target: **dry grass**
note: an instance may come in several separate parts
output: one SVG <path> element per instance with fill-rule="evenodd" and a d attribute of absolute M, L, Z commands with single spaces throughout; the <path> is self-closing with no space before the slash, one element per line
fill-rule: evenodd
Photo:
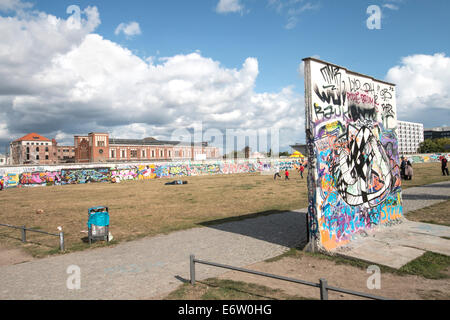
<path fill-rule="evenodd" d="M 306 178 L 302 180 L 297 172 L 292 171 L 290 181 L 279 180 L 275 181 L 271 175 L 250 174 L 191 177 L 182 178 L 190 183 L 186 185 L 164 186 L 168 179 L 143 181 L 131 181 L 118 184 L 96 184 L 10 189 L 0 193 L 0 223 L 19 225 L 57 233 L 57 226 L 63 226 L 67 252 L 86 249 L 88 245 L 81 240 L 87 236 L 82 231 L 87 231 L 88 208 L 96 206 L 109 206 L 112 232 L 115 242 L 134 240 L 141 237 L 148 236 L 201 226 L 222 219 L 239 218 L 249 215 L 279 212 L 307 207 L 307 195 Z M 23 245 L 20 241 L 20 231 L 0 227 L 0 244 L 11 247 L 23 247 L 37 258 L 58 252 L 58 238 L 29 232 L 27 236 L 30 243 Z M 448 180 L 440 175 L 439 164 L 417 164 L 415 168 L 414 180 L 405 182 L 406 187 Z M 35 214 L 40 208 L 46 212 L 41 215 Z M 99 243 L 92 246 L 94 248 L 105 244 Z"/>
<path fill-rule="evenodd" d="M 441 167 L 441 163 L 426 163 L 422 164 L 413 164 L 414 171 L 414 175 L 412 180 L 408 181 L 403 181 L 403 188 L 405 189 L 418 186 L 425 185 L 433 183 L 446 181 L 450 181 L 450 177 L 442 175 Z"/>
<path fill-rule="evenodd" d="M 0 215 L 0 223 L 20 225 L 57 233 L 57 227 L 62 225 L 65 233 L 66 249 L 70 251 L 84 249 L 89 246 L 80 240 L 87 236 L 82 231 L 87 229 L 88 208 L 96 206 L 109 206 L 111 222 L 111 230 L 115 241 L 127 241 L 141 237 L 201 226 L 200 224 L 226 218 L 269 212 L 276 212 L 307 207 L 306 182 L 292 172 L 290 181 L 279 180 L 275 181 L 271 175 L 249 174 L 193 177 L 183 178 L 190 183 L 186 185 L 165 186 L 168 179 L 143 181 L 131 181 L 118 184 L 97 184 L 11 189 L 1 193 L 0 204 L 2 211 Z M 30 253 L 38 257 L 57 252 L 58 238 L 28 232 L 28 238 L 31 243 L 24 246 Z M 7 245 L 20 245 L 20 231 L 0 227 L 0 243 Z M 42 209 L 46 212 L 41 215 L 36 214 L 37 209 Z M 94 247 L 104 244 L 96 244 Z"/>
<path fill-rule="evenodd" d="M 407 219 L 414 221 L 426 223 L 437 224 L 446 226 L 450 226 L 450 201 L 444 201 L 431 206 L 407 213 Z"/>
<path fill-rule="evenodd" d="M 287 295 L 281 290 L 255 284 L 229 280 L 223 280 L 214 278 L 201 281 L 197 281 L 195 287 L 188 283 L 182 285 L 176 290 L 169 294 L 164 300 L 186 300 L 190 301 L 195 300 L 235 300 L 305 300 L 307 299 L 296 295 Z"/>

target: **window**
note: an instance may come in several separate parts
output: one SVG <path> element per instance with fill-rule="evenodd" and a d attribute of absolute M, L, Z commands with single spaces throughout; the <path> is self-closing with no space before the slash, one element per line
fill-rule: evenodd
<path fill-rule="evenodd" d="M 115 158 L 115 150 L 111 150 L 111 156 L 109 157 L 114 158 Z"/>
<path fill-rule="evenodd" d="M 160 156 L 162 159 L 163 155 L 163 150 L 160 150 Z"/>
<path fill-rule="evenodd" d="M 131 158 L 137 158 L 138 157 L 138 153 L 137 150 L 131 150 Z"/>
<path fill-rule="evenodd" d="M 155 150 L 152 150 L 151 153 L 151 157 L 154 158 L 155 156 Z"/>
<path fill-rule="evenodd" d="M 126 158 L 126 150 L 121 150 L 121 156 L 122 158 Z"/>
<path fill-rule="evenodd" d="M 36 155 L 36 160 L 40 160 L 39 155 Z"/>
<path fill-rule="evenodd" d="M 49 156 L 47 154 L 45 157 L 46 160 L 49 160 Z"/>
<path fill-rule="evenodd" d="M 172 153 L 169 149 L 168 154 L 169 158 L 173 157 L 172 156 Z"/>
<path fill-rule="evenodd" d="M 142 158 L 146 158 L 146 150 L 142 150 Z"/>
<path fill-rule="evenodd" d="M 36 152 L 39 152 L 40 151 L 38 146 L 36 149 Z"/>
<path fill-rule="evenodd" d="M 46 152 L 49 152 L 49 148 L 47 146 L 45 149 Z"/>
<path fill-rule="evenodd" d="M 105 145 L 105 141 L 98 141 L 97 144 L 98 147 L 104 147 Z"/>

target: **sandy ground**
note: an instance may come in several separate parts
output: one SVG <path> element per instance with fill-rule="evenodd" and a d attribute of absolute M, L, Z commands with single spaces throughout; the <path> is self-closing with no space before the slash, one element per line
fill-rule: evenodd
<path fill-rule="evenodd" d="M 397 300 L 450 299 L 450 279 L 436 280 L 431 280 L 416 276 L 400 276 L 389 273 L 381 273 L 381 290 L 368 290 L 367 281 L 373 274 L 361 269 L 349 265 L 337 264 L 331 261 L 308 256 L 304 256 L 300 258 L 294 258 L 288 257 L 271 263 L 263 262 L 254 264 L 248 267 L 250 269 L 318 283 L 320 278 L 325 278 L 331 286 L 348 289 Z M 319 289 L 312 287 L 233 271 L 220 276 L 219 278 L 258 284 L 275 289 L 281 289 L 287 294 L 300 296 L 305 298 L 320 299 Z M 330 292 L 329 299 L 349 300 L 364 299 L 340 293 Z"/>
<path fill-rule="evenodd" d="M 13 249 L 2 246 L 0 246 L 0 266 L 13 265 L 31 261 L 33 260 L 33 257 L 22 250 L 20 249 Z"/>

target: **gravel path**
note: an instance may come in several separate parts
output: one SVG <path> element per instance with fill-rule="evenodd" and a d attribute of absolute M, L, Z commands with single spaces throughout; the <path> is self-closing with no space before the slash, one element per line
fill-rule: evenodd
<path fill-rule="evenodd" d="M 217 225 L 192 229 L 121 244 L 114 247 L 91 250 L 38 260 L 16 265 L 0 266 L 0 299 L 5 300 L 13 299 L 32 300 L 72 300 L 119 299 L 123 300 L 159 297 L 176 289 L 183 279 L 189 279 L 189 254 L 195 254 L 200 259 L 242 267 L 280 255 L 289 248 L 304 242 L 305 232 L 305 209 Z M 446 182 L 428 186 L 408 189 L 404 191 L 405 211 L 414 210 L 442 201 L 448 200 L 450 195 L 450 183 Z M 80 290 L 69 290 L 66 283 L 71 275 L 67 273 L 69 266 L 78 266 L 81 273 Z M 227 271 L 197 264 L 197 279 L 204 279 L 217 276 Z"/>
<path fill-rule="evenodd" d="M 410 211 L 414 211 L 422 208 L 430 206 L 437 203 L 445 201 L 450 200 L 450 182 L 442 182 L 433 184 L 419 187 L 416 187 L 407 189 L 402 192 L 403 202 L 404 200 L 403 208 L 403 212 L 406 213 Z"/>

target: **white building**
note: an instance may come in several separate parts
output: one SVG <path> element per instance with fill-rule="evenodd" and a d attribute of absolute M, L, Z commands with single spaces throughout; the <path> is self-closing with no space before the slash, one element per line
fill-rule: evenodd
<path fill-rule="evenodd" d="M 399 154 L 402 155 L 415 154 L 417 153 L 421 143 L 424 141 L 424 128 L 423 124 L 403 121 L 398 121 L 398 130 Z"/>

